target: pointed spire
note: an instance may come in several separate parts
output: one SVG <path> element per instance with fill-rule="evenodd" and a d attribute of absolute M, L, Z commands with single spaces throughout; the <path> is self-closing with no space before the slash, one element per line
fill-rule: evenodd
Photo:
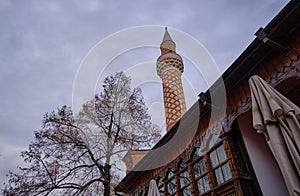
<path fill-rule="evenodd" d="M 165 27 L 165 35 L 164 33 L 163 41 L 168 41 L 166 40 L 173 41 L 169 33 L 168 32 L 167 27 Z"/>

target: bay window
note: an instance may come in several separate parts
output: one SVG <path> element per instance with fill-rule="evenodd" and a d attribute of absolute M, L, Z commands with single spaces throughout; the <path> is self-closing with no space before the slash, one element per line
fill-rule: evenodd
<path fill-rule="evenodd" d="M 214 171 L 215 177 L 216 177 L 217 185 L 219 185 L 228 180 L 231 178 L 232 178 L 232 176 L 226 155 L 225 150 L 223 144 L 216 149 L 210 153 L 210 157 L 213 171 Z"/>

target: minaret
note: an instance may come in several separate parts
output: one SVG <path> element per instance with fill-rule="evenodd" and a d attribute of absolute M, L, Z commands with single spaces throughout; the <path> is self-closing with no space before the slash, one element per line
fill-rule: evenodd
<path fill-rule="evenodd" d="M 162 79 L 163 88 L 164 102 L 166 121 L 166 128 L 168 132 L 173 126 L 183 115 L 186 111 L 186 107 L 183 89 L 182 84 L 181 76 L 184 70 L 184 67 L 181 56 L 176 53 L 176 46 L 168 32 L 166 26 L 164 36 L 162 42 L 160 46 L 161 52 L 161 56 L 157 60 L 157 72 L 158 76 Z"/>

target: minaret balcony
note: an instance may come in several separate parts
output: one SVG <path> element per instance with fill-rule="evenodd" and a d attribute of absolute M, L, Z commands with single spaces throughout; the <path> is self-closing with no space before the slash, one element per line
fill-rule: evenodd
<path fill-rule="evenodd" d="M 175 53 L 170 53 L 172 52 L 165 54 L 160 56 L 157 60 L 158 63 L 165 60 L 165 59 L 172 58 L 177 59 L 181 61 L 182 61 L 182 57 L 179 55 Z"/>

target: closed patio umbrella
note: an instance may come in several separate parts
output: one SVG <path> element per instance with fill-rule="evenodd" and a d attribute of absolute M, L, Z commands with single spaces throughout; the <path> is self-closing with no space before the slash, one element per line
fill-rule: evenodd
<path fill-rule="evenodd" d="M 300 127 L 299 122 L 300 108 L 293 103 L 288 99 L 273 88 L 259 76 L 252 76 L 249 80 L 252 102 L 253 126 L 259 132 L 264 134 L 268 144 L 278 164 L 281 171 L 290 195 L 300 195 Z"/>
<path fill-rule="evenodd" d="M 150 182 L 148 193 L 148 196 L 160 196 L 158 188 L 155 180 L 152 179 Z"/>

